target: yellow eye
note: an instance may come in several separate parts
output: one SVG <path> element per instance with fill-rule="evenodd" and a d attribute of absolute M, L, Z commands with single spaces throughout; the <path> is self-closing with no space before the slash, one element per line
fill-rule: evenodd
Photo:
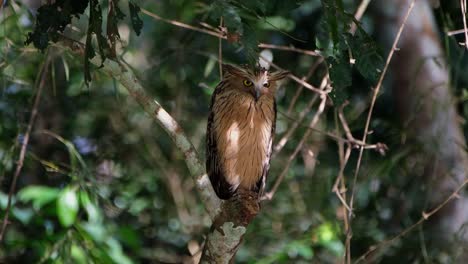
<path fill-rule="evenodd" d="M 252 86 L 253 83 L 251 81 L 246 79 L 246 80 L 243 81 L 243 84 L 248 87 L 251 86 Z"/>
<path fill-rule="evenodd" d="M 263 86 L 267 88 L 271 87 L 270 86 L 270 84 L 271 83 L 267 82 L 266 83 L 265 82 Z"/>

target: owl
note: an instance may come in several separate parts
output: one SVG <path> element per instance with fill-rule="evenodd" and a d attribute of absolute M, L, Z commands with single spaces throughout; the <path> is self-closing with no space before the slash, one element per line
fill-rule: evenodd
<path fill-rule="evenodd" d="M 206 169 L 212 185 L 218 197 L 222 199 L 229 199 L 240 189 L 255 192 L 260 196 L 264 189 L 267 175 L 269 170 L 273 139 L 275 134 L 276 112 L 275 92 L 278 86 L 277 82 L 287 76 L 290 72 L 280 71 L 271 73 L 263 68 L 250 69 L 237 67 L 232 65 L 223 65 L 223 79 L 217 86 L 212 96 L 207 128 Z"/>

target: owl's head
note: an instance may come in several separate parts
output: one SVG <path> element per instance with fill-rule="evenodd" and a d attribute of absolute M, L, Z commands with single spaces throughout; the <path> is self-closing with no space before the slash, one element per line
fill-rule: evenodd
<path fill-rule="evenodd" d="M 290 73 L 287 71 L 282 71 L 270 72 L 264 68 L 257 68 L 253 69 L 249 68 L 242 68 L 238 67 L 228 64 L 223 64 L 223 77 L 224 81 L 229 82 L 230 87 L 234 89 L 238 89 L 246 92 L 252 94 L 257 101 L 262 95 L 269 95 L 274 96 L 277 86 L 277 82 L 286 77 Z"/>

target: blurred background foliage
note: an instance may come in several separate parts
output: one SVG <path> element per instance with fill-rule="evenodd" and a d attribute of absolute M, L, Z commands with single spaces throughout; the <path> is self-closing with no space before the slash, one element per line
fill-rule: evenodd
<path fill-rule="evenodd" d="M 38 110 L 38 115 L 28 146 L 24 165 L 13 200 L 8 227 L 0 252 L 0 261 L 7 263 L 169 263 L 190 262 L 191 255 L 199 251 L 209 226 L 209 220 L 199 199 L 181 154 L 163 130 L 149 118 L 116 80 L 112 80 L 95 68 L 88 69 L 92 81 L 86 86 L 83 59 L 54 44 L 40 51 L 31 45 L 24 45 L 29 32 L 33 32 L 39 1 L 4 1 L 0 16 L 0 217 L 4 215 L 11 183 L 42 72 L 46 74 L 46 81 Z M 386 55 L 376 42 L 376 17 L 371 6 L 362 19 L 362 26 L 354 37 L 346 33 L 359 1 L 230 1 L 224 0 L 208 1 L 167 0 L 131 2 L 162 17 L 201 27 L 201 21 L 216 28 L 222 16 L 229 31 L 243 35 L 241 43 L 223 42 L 223 61 L 239 64 L 251 62 L 257 55 L 259 42 L 321 51 L 327 63 L 320 63 L 319 58 L 297 53 L 274 50 L 274 62 L 298 76 L 305 76 L 314 64 L 319 64 L 309 81 L 317 87 L 331 64 L 330 74 L 334 83 L 333 106 L 329 105 L 319 125 L 320 131 L 336 131 L 338 105 L 346 99 L 350 101 L 345 113 L 353 134 L 362 136 L 370 93 Z M 320 133 L 313 133 L 300 155 L 296 158 L 273 200 L 263 204 L 261 213 L 249 227 L 236 259 L 240 263 L 334 263 L 344 254 L 343 207 L 331 190 L 339 171 L 339 162 L 336 141 Z M 121 41 L 117 41 L 117 55 L 134 70 L 148 93 L 159 101 L 181 125 L 203 157 L 206 123 L 211 93 L 219 80 L 217 60 L 218 40 L 208 35 L 180 28 L 138 12 L 143 24 L 140 36 L 136 35 L 138 20 L 130 11 L 127 1 L 116 1 L 125 17 L 116 22 Z M 390 148 L 384 157 L 371 150 L 365 152 L 356 194 L 352 249 L 353 256 L 360 255 L 371 245 L 395 235 L 418 220 L 426 205 L 426 183 L 413 175 L 417 169 L 408 164 L 407 157 L 419 149 L 417 145 L 401 147 L 399 143 L 407 132 L 396 117 L 390 91 L 384 90 L 378 101 L 371 125 L 373 132 L 368 141 L 372 143 L 383 142 Z M 465 51 L 456 44 L 463 41 L 459 36 L 447 37 L 445 31 L 462 28 L 457 1 L 445 1 L 435 12 L 446 53 L 458 109 L 464 117 L 468 116 L 468 61 Z M 421 225 L 418 230 L 400 239 L 383 253 L 382 263 L 450 263 L 452 253 L 441 250 L 425 250 L 425 237 L 431 233 Z M 292 112 L 287 109 L 299 86 L 289 80 L 277 94 L 278 109 L 277 138 L 281 137 L 313 97 L 311 92 L 303 90 Z M 271 186 L 304 133 L 313 110 L 279 154 L 274 157 L 267 186 Z M 84 13 L 73 17 L 70 25 L 64 28 L 64 35 L 86 43 L 90 13 L 88 7 Z M 349 65 L 348 49 L 352 50 L 365 63 Z M 356 156 L 354 151 L 344 175 L 353 175 Z M 105 25 L 109 1 L 100 1 Z M 468 130 L 464 123 L 465 138 Z"/>

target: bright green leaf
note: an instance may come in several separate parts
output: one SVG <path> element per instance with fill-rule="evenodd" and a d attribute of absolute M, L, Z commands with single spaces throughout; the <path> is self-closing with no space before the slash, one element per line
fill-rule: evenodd
<path fill-rule="evenodd" d="M 74 244 L 71 247 L 71 256 L 74 261 L 73 262 L 73 263 L 84 264 L 88 263 L 85 251 L 79 246 L 78 246 Z"/>
<path fill-rule="evenodd" d="M 49 187 L 45 186 L 36 186 L 28 186 L 22 189 L 18 194 L 18 199 L 23 202 L 32 202 L 34 209 L 38 210 L 47 203 L 51 202 L 56 199 L 60 191 L 56 188 Z"/>
<path fill-rule="evenodd" d="M 102 219 L 102 217 L 97 205 L 93 203 L 89 197 L 88 193 L 84 191 L 80 191 L 79 193 L 80 197 L 80 201 L 82 206 L 85 210 L 86 211 L 88 216 L 89 222 L 94 223 L 100 222 Z"/>
<path fill-rule="evenodd" d="M 57 200 L 57 215 L 61 224 L 65 227 L 69 227 L 75 222 L 77 215 L 79 209 L 78 198 L 76 191 L 69 187 L 66 187 L 60 194 Z"/>

